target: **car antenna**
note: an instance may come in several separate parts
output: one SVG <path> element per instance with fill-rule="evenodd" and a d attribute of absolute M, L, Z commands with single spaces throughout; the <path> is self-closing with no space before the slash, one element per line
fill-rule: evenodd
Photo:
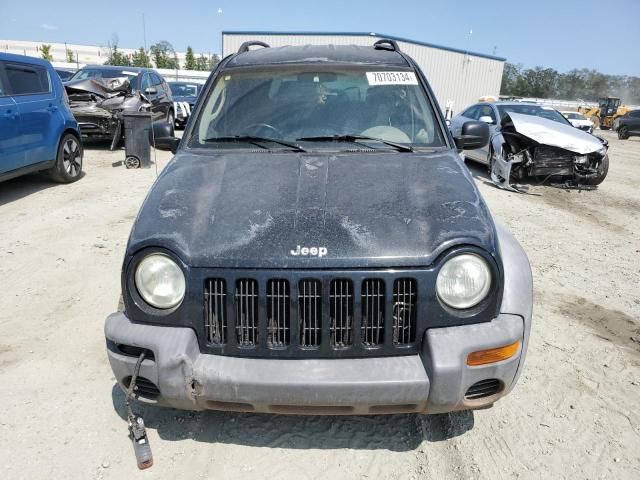
<path fill-rule="evenodd" d="M 141 470 L 149 468 L 153 465 L 153 457 L 150 446 L 143 419 L 141 415 L 135 415 L 132 410 L 130 404 L 136 385 L 137 378 L 146 353 L 142 351 L 137 361 L 128 387 L 126 392 L 125 401 L 125 405 L 127 416 L 129 436 L 132 441 L 137 462 L 138 468 Z"/>

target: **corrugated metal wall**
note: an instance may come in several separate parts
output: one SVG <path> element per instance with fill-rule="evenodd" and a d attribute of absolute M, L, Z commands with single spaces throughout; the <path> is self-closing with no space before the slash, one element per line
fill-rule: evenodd
<path fill-rule="evenodd" d="M 403 41 L 398 41 L 399 47 L 416 61 L 427 77 L 444 112 L 448 102 L 452 102 L 453 112 L 459 112 L 465 107 L 478 101 L 479 97 L 489 95 L 498 96 L 502 77 L 504 62 L 500 60 Z M 381 37 L 373 35 L 289 34 L 258 33 L 254 34 L 234 33 L 224 32 L 223 37 L 223 56 L 236 52 L 242 43 L 249 40 L 258 40 L 266 42 L 273 47 L 291 45 L 326 44 L 345 45 L 343 44 L 371 45 Z"/>

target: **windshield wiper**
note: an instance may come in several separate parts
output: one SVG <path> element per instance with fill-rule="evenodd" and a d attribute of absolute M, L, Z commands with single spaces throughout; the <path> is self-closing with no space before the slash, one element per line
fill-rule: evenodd
<path fill-rule="evenodd" d="M 297 138 L 296 141 L 325 142 L 335 141 L 338 142 L 346 142 L 361 143 L 357 140 L 366 140 L 379 142 L 403 152 L 413 152 L 414 150 L 411 146 L 385 140 L 384 139 L 355 134 L 343 134 L 345 135 L 323 136 L 314 136 Z"/>
<path fill-rule="evenodd" d="M 270 148 L 260 143 L 261 142 L 272 142 L 292 149 L 299 152 L 304 152 L 308 151 L 299 145 L 282 140 L 265 137 L 245 135 L 236 135 L 234 136 L 229 136 L 215 137 L 204 139 L 203 141 L 208 143 L 223 142 L 245 142 L 250 143 L 264 149 L 268 149 Z"/>

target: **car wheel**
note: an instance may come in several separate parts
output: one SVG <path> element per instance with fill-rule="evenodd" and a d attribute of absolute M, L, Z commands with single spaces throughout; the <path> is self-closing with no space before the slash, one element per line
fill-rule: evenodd
<path fill-rule="evenodd" d="M 62 183 L 70 183 L 76 181 L 80 178 L 82 172 L 83 150 L 81 142 L 75 135 L 67 133 L 63 136 L 59 145 L 55 165 L 49 170 L 49 174 L 54 181 Z"/>
<path fill-rule="evenodd" d="M 606 177 L 608 173 L 609 161 L 608 155 L 605 155 L 597 167 L 597 173 L 591 176 L 585 176 L 578 174 L 576 175 L 579 182 L 585 185 L 598 185 L 602 183 Z"/>
<path fill-rule="evenodd" d="M 618 138 L 621 140 L 625 140 L 629 138 L 628 127 L 624 126 L 623 126 L 618 129 Z"/>
<path fill-rule="evenodd" d="M 600 129 L 603 130 L 610 130 L 611 127 L 609 126 L 604 125 L 600 125 Z"/>
<path fill-rule="evenodd" d="M 167 122 L 169 126 L 170 137 L 171 136 L 175 136 L 175 120 L 174 116 L 173 111 L 170 110 L 167 115 Z"/>

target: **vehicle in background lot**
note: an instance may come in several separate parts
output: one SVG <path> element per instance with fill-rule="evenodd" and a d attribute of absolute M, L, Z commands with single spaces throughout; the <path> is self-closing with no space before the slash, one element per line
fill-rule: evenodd
<path fill-rule="evenodd" d="M 62 82 L 49 62 L 41 59 L 4 53 L 0 53 L 0 181 L 38 171 L 47 171 L 54 180 L 65 184 L 78 180 L 81 176 L 83 151 L 78 125 L 71 112 Z"/>
<path fill-rule="evenodd" d="M 181 141 L 175 137 L 157 139 L 156 147 L 177 152 L 149 192 L 132 229 L 122 268 L 123 310 L 108 317 L 105 328 L 109 361 L 118 383 L 126 389 L 139 372 L 136 396 L 147 403 L 191 410 L 213 409 L 296 414 L 348 414 L 435 413 L 486 407 L 512 390 L 523 368 L 531 324 L 532 280 L 528 258 L 510 233 L 496 225 L 457 149 L 477 149 L 488 142 L 489 128 L 475 119 L 462 124 L 459 137 L 452 137 L 426 78 L 411 58 L 400 52 L 394 40 L 381 40 L 370 46 L 315 46 L 270 48 L 262 42 L 248 42 L 221 63 L 208 81 Z"/>
<path fill-rule="evenodd" d="M 170 88 L 174 102 L 174 107 L 176 114 L 176 125 L 183 127 L 186 123 L 195 105 L 195 103 L 202 89 L 203 85 L 198 83 L 177 81 L 173 82 L 169 81 L 168 84 Z"/>
<path fill-rule="evenodd" d="M 583 114 L 593 122 L 595 128 L 599 128 L 602 130 L 607 130 L 611 129 L 616 118 L 625 114 L 630 110 L 626 105 L 621 105 L 619 97 L 603 97 L 598 100 L 598 107 L 579 107 L 578 109 L 579 113 Z"/>
<path fill-rule="evenodd" d="M 454 135 L 459 135 L 462 125 L 469 120 L 479 120 L 487 123 L 491 131 L 491 141 L 484 147 L 464 154 L 466 158 L 487 165 L 493 181 L 500 186 L 512 189 L 511 181 L 520 181 L 530 176 L 565 181 L 577 185 L 599 185 L 607 176 L 609 160 L 607 154 L 608 142 L 576 128 L 561 114 L 553 108 L 525 102 L 492 102 L 472 105 L 452 119 L 450 128 Z"/>
<path fill-rule="evenodd" d="M 55 68 L 55 71 L 63 82 L 67 81 L 75 74 L 76 70 L 72 70 L 61 68 Z"/>
<path fill-rule="evenodd" d="M 618 139 L 625 140 L 632 136 L 640 136 L 640 110 L 633 110 L 615 119 L 613 128 L 618 134 Z"/>
<path fill-rule="evenodd" d="M 77 71 L 65 85 L 70 101 L 72 111 L 79 124 L 84 139 L 110 139 L 113 149 L 119 142 L 123 133 L 123 111 L 150 111 L 154 122 L 165 122 L 173 130 L 175 118 L 173 101 L 169 87 L 161 75 L 153 69 L 144 68 L 95 65 L 88 65 Z"/>
<path fill-rule="evenodd" d="M 593 130 L 593 122 L 583 115 L 577 112 L 571 111 L 561 111 L 560 113 L 575 127 L 592 134 Z"/>

